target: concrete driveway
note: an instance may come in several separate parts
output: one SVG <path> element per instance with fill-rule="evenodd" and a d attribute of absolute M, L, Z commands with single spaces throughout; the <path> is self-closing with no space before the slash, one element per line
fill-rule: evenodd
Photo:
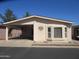
<path fill-rule="evenodd" d="M 77 48 L 36 48 L 22 47 L 0 47 L 0 59 L 79 59 L 79 49 Z"/>
<path fill-rule="evenodd" d="M 22 40 L 18 39 L 20 40 L 7 40 L 9 41 L 4 40 L 0 40 L 0 47 L 31 47 L 33 42 L 34 41 L 28 40 Z"/>

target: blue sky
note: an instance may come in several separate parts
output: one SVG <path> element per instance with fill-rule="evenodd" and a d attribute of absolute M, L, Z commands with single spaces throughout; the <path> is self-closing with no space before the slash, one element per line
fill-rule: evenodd
<path fill-rule="evenodd" d="M 47 16 L 48 17 L 56 18 L 68 20 L 74 22 L 75 24 L 79 24 L 79 0 L 7 0 L 9 1 L 5 0 L 7 1 L 1 1 L 0 4 L 0 13 L 4 13 L 7 8 L 9 8 L 13 10 L 14 11 L 14 15 L 15 13 L 17 17 L 20 18 L 23 16 L 26 11 L 27 11 L 32 14 L 35 15 Z"/>

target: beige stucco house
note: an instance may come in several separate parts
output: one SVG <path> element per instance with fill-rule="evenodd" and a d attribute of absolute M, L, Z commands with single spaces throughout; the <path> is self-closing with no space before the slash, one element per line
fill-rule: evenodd
<path fill-rule="evenodd" d="M 32 40 L 37 42 L 52 41 L 67 42 L 73 41 L 72 40 L 71 30 L 72 26 L 72 22 L 62 20 L 51 18 L 40 16 L 31 16 L 27 17 L 20 19 L 8 22 L 4 23 L 5 26 L 6 24 L 6 40 L 10 40 L 9 39 L 8 31 L 10 27 L 11 28 L 13 26 L 21 26 L 22 28 L 22 32 L 18 35 L 23 36 L 24 35 L 26 37 L 32 38 Z M 21 34 L 23 35 L 20 35 Z"/>

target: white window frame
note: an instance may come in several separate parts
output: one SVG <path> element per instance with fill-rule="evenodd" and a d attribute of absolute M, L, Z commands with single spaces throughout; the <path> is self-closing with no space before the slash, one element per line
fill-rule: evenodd
<path fill-rule="evenodd" d="M 52 38 L 52 27 L 48 27 L 47 29 L 48 33 L 48 38 L 51 38 Z M 50 28 L 50 33 L 48 30 L 48 28 Z M 49 33 L 51 35 L 50 37 L 49 37 Z"/>
<path fill-rule="evenodd" d="M 68 30 L 66 26 L 64 30 L 65 30 L 65 38 L 67 38 L 67 30 Z"/>

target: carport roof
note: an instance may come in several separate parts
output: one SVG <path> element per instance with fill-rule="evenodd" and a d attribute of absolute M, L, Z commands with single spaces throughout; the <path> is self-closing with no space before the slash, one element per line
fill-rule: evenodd
<path fill-rule="evenodd" d="M 70 23 L 71 24 L 73 22 L 62 20 L 54 18 L 51 18 L 40 16 L 33 15 L 35 16 L 30 16 L 23 18 L 11 21 L 3 23 L 5 25 L 9 24 L 20 21 L 24 21 L 24 20 L 36 17 L 37 18 L 45 19 L 55 21 L 66 23 Z"/>

